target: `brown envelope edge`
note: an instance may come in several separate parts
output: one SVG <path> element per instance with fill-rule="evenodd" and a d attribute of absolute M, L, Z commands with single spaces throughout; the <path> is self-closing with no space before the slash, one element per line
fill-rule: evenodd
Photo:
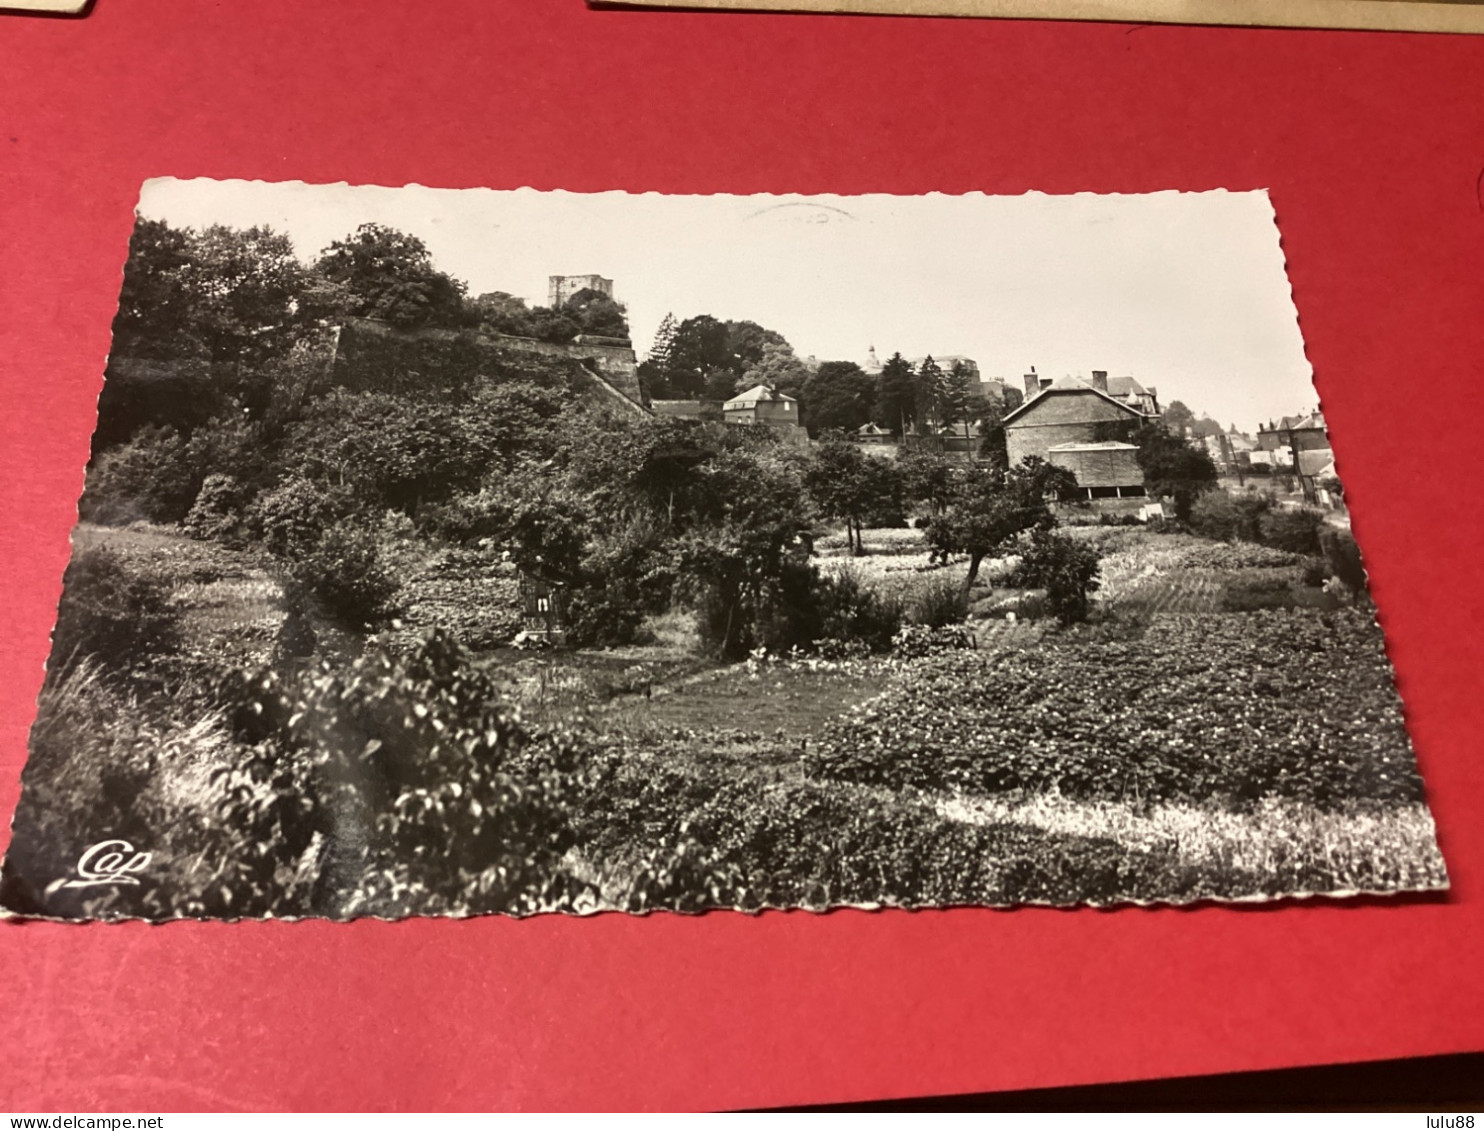
<path fill-rule="evenodd" d="M 1479 0 L 1170 0 L 588 0 L 594 6 L 787 11 L 828 13 L 1080 20 L 1143 23 L 1172 23 L 1484 34 L 1484 3 Z"/>

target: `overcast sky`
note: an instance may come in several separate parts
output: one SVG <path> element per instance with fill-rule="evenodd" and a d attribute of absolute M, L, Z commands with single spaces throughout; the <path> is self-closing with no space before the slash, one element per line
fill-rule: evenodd
<path fill-rule="evenodd" d="M 880 356 L 965 355 L 976 359 L 983 375 L 1018 380 L 1031 366 L 1054 377 L 1103 369 L 1158 387 L 1159 395 L 1250 431 L 1261 420 L 1314 408 L 1317 403 L 1286 276 L 1273 211 L 1265 192 L 1045 196 L 708 196 L 441 189 L 164 179 L 145 184 L 139 212 L 181 227 L 268 225 L 287 234 L 306 261 L 365 221 L 381 222 L 422 238 L 439 268 L 466 282 L 471 294 L 502 290 L 544 305 L 549 274 L 600 274 L 615 280 L 615 296 L 627 305 L 636 347 L 645 352 L 663 315 L 749 319 L 782 333 L 801 356 L 862 361 L 873 344 Z"/>

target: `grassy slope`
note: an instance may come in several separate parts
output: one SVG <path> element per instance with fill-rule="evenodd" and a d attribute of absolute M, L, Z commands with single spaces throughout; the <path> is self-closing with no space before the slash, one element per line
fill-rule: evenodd
<path fill-rule="evenodd" d="M 1348 813 L 1284 803 L 1238 813 L 1214 804 L 1137 805 L 1109 799 L 1075 801 L 1045 790 L 992 794 L 823 779 L 806 773 L 806 752 L 846 714 L 902 685 L 922 662 L 788 663 L 714 670 L 692 657 L 684 625 L 670 624 L 655 645 L 609 652 L 546 654 L 490 653 L 487 660 L 508 674 L 511 696 L 538 719 L 585 708 L 603 749 L 605 773 L 582 820 L 586 855 L 609 888 L 616 890 L 641 862 L 674 845 L 682 825 L 704 842 L 731 885 L 726 903 L 822 906 L 838 903 L 943 903 L 1240 897 L 1271 892 L 1437 886 L 1444 879 L 1425 808 L 1416 804 Z M 138 565 L 173 581 L 193 650 L 248 665 L 264 662 L 283 614 L 281 593 L 260 562 L 166 530 L 78 528 L 78 543 L 103 540 Z M 182 836 L 197 826 L 191 812 L 204 790 L 204 767 L 224 756 L 222 731 L 208 719 L 171 718 L 107 728 L 109 750 L 67 759 L 57 798 L 96 789 L 101 761 L 132 768 L 145 790 L 135 804 L 177 816 Z M 1106 604 L 1128 615 L 1173 608 L 1194 615 L 1219 616 L 1226 575 L 1205 542 L 1128 530 L 1091 530 L 1105 551 Z M 409 575 L 409 630 L 501 597 L 509 579 L 462 564 L 448 570 L 431 561 Z M 860 565 L 909 591 L 963 568 L 929 569 L 912 531 L 867 532 L 874 553 Z M 978 623 L 983 656 L 1038 648 L 1045 625 Z M 84 748 L 99 719 L 79 710 L 75 726 L 55 733 L 53 746 Z M 50 833 L 76 839 L 92 831 L 58 827 Z M 846 561 L 825 542 L 827 569 Z M 190 870 L 185 840 L 174 867 Z M 487 622 L 506 614 L 476 613 Z"/>

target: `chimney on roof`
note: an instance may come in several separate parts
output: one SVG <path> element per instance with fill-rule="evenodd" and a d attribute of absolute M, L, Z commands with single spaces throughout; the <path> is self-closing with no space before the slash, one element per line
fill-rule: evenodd
<path fill-rule="evenodd" d="M 1109 390 L 1108 381 L 1108 372 L 1100 370 L 1092 370 L 1092 382 L 1094 388 L 1106 394 Z"/>
<path fill-rule="evenodd" d="M 1026 397 L 1028 399 L 1035 396 L 1040 388 L 1037 375 L 1033 365 L 1028 373 L 1024 375 L 1023 379 Z"/>

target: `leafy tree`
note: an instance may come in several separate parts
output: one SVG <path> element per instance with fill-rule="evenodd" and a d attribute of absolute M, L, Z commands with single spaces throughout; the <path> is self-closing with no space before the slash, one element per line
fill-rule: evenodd
<path fill-rule="evenodd" d="M 823 515 L 845 521 L 852 554 L 859 557 L 865 553 L 861 535 L 863 523 L 873 514 L 893 508 L 900 509 L 904 491 L 902 477 L 895 466 L 887 460 L 865 455 L 857 445 L 840 438 L 826 439 L 815 452 L 805 474 L 805 485 Z"/>
<path fill-rule="evenodd" d="M 876 422 L 896 435 L 901 435 L 906 428 L 917 421 L 917 380 L 910 364 L 900 353 L 895 353 L 885 364 L 878 375 L 874 410 Z"/>
<path fill-rule="evenodd" d="M 1051 527 L 1055 521 L 1048 500 L 1070 493 L 1077 486 L 1073 473 L 1035 457 L 1027 457 L 1020 465 L 1004 473 L 994 468 L 967 467 L 960 470 L 951 499 L 943 513 L 930 517 L 926 532 L 929 543 L 941 554 L 967 553 L 970 560 L 964 583 L 965 594 L 972 588 L 984 558 L 1007 548 L 1019 534 L 1037 527 Z"/>
<path fill-rule="evenodd" d="M 906 497 L 913 502 L 927 505 L 932 514 L 941 514 L 952 500 L 957 484 L 953 467 L 943 455 L 921 450 L 908 450 L 900 453 L 897 460 L 897 469 L 902 478 Z"/>
<path fill-rule="evenodd" d="M 522 336 L 530 336 L 532 312 L 525 300 L 505 292 L 484 293 L 467 301 L 467 310 L 483 328 L 494 332 Z"/>
<path fill-rule="evenodd" d="M 676 328 L 668 371 L 663 374 L 665 387 L 673 394 L 684 397 L 696 397 L 725 387 L 728 395 L 735 389 L 735 381 L 741 372 L 729 347 L 729 332 L 727 324 L 707 314 L 686 319 Z"/>
<path fill-rule="evenodd" d="M 468 320 L 463 301 L 464 285 L 435 268 L 425 244 L 416 237 L 376 223 L 366 223 L 345 239 L 332 243 L 315 264 L 316 272 L 328 281 L 343 286 L 347 303 L 345 314 L 380 319 L 401 329 L 459 325 Z"/>
<path fill-rule="evenodd" d="M 121 289 L 119 307 L 113 323 L 113 353 L 117 356 L 162 360 L 207 356 L 208 347 L 197 331 L 198 295 L 190 271 L 194 253 L 192 234 L 161 221 L 140 217 L 132 231 Z"/>
<path fill-rule="evenodd" d="M 920 427 L 935 428 L 944 423 L 945 402 L 947 393 L 945 376 L 941 368 L 931 356 L 926 356 L 919 366 L 916 375 L 916 421 Z"/>
<path fill-rule="evenodd" d="M 842 361 L 823 362 L 806 380 L 801 391 L 801 418 L 811 433 L 816 434 L 831 430 L 854 432 L 871 420 L 876 382 L 854 362 Z"/>
<path fill-rule="evenodd" d="M 139 218 L 132 235 L 114 328 L 114 352 L 122 356 L 166 360 L 207 356 L 236 361 L 244 350 L 251 354 L 265 353 L 263 336 L 292 330 L 299 295 L 307 280 L 288 237 L 262 226 L 242 230 L 216 225 L 199 232 L 174 228 L 162 221 Z"/>
<path fill-rule="evenodd" d="M 1207 453 L 1157 424 L 1146 424 L 1135 433 L 1133 440 L 1138 446 L 1137 459 L 1145 480 L 1146 489 L 1154 496 L 1172 498 L 1178 520 L 1186 523 L 1190 521 L 1193 504 L 1200 495 L 1216 486 L 1218 477 L 1214 464 Z"/>
<path fill-rule="evenodd" d="M 761 356 L 742 376 L 738 387 L 746 389 L 762 383 L 781 393 L 797 397 L 811 375 L 806 365 L 798 359 L 789 345 L 769 342 L 764 345 Z"/>
<path fill-rule="evenodd" d="M 608 295 L 591 288 L 584 288 L 571 296 L 563 306 L 561 312 L 570 318 L 579 326 L 579 333 L 624 339 L 629 339 L 629 329 L 625 307 Z"/>
<path fill-rule="evenodd" d="M 957 360 L 941 382 L 942 394 L 940 401 L 941 424 L 946 428 L 961 424 L 966 444 L 971 439 L 971 428 L 977 424 L 989 435 L 999 429 L 1002 442 L 1002 411 L 999 405 L 993 404 L 981 391 L 979 383 L 972 370 L 961 360 Z M 972 453 L 966 446 L 966 456 L 972 459 Z"/>
<path fill-rule="evenodd" d="M 813 517 L 804 501 L 803 485 L 797 467 L 771 448 L 724 450 L 707 467 L 707 477 L 726 505 L 716 517 L 698 527 L 679 541 L 679 572 L 699 606 L 702 635 L 720 654 L 737 659 L 759 646 L 782 650 L 814 639 L 819 629 L 812 597 L 817 575 L 809 561 Z"/>
<path fill-rule="evenodd" d="M 284 352 L 298 335 L 298 300 L 306 277 L 288 237 L 261 226 L 238 230 L 218 225 L 207 228 L 193 239 L 187 277 L 195 295 L 195 330 L 213 360 L 252 365 Z"/>
<path fill-rule="evenodd" d="M 1190 431 L 1195 422 L 1194 413 L 1182 402 L 1176 399 L 1167 406 L 1163 415 L 1163 420 L 1165 427 L 1178 436 L 1183 437 Z"/>
<path fill-rule="evenodd" d="M 1191 434 L 1199 438 L 1214 437 L 1220 437 L 1224 435 L 1224 431 L 1218 422 L 1207 415 L 1203 414 L 1199 419 L 1195 420 L 1191 426 Z"/>
<path fill-rule="evenodd" d="M 733 360 L 732 365 L 740 375 L 762 362 L 770 347 L 785 350 L 790 357 L 794 351 L 782 334 L 750 321 L 726 321 L 727 337 L 727 348 Z"/>

